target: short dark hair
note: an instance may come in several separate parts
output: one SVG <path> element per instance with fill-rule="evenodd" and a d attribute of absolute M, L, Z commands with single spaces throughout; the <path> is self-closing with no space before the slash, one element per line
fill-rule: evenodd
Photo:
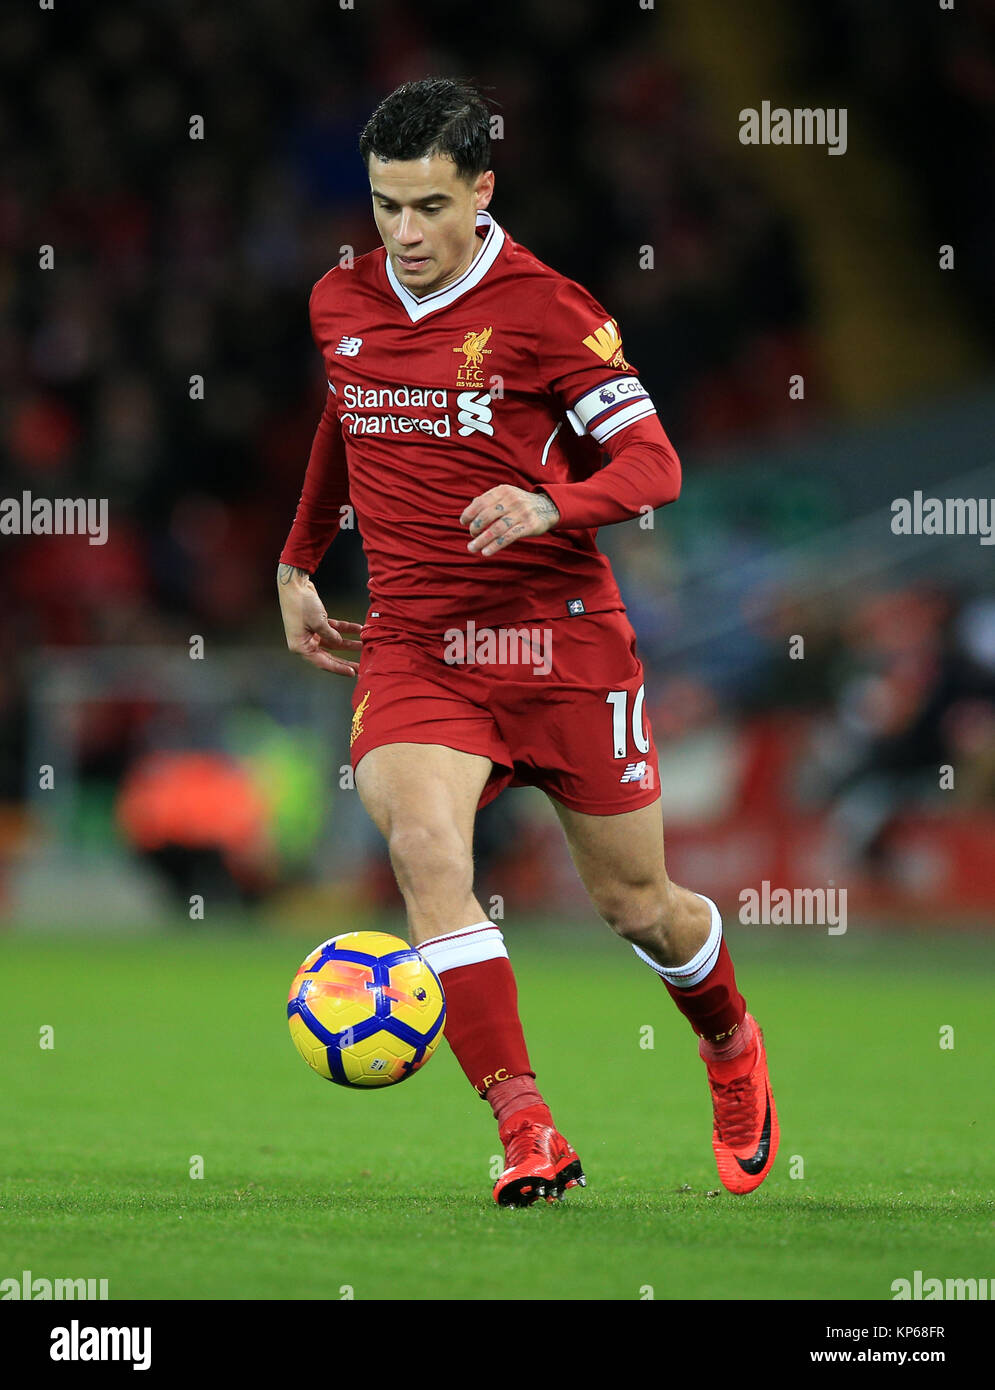
<path fill-rule="evenodd" d="M 361 134 L 359 148 L 366 167 L 371 153 L 381 160 L 414 160 L 438 154 L 449 157 L 454 163 L 460 177 L 470 180 L 490 168 L 490 111 L 482 95 L 475 87 L 461 80 L 431 78 L 402 84 L 383 100 L 372 114 Z"/>

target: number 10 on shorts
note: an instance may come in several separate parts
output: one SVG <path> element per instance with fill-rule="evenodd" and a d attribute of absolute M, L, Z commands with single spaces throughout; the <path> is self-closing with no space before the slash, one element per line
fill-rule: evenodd
<path fill-rule="evenodd" d="M 629 723 L 627 719 L 627 711 L 629 692 L 625 690 L 609 691 L 606 697 L 606 703 L 612 707 L 612 733 L 615 759 L 629 758 L 628 741 Z M 643 724 L 644 685 L 640 685 L 632 702 L 631 717 L 631 731 L 635 750 L 642 754 L 649 751 L 650 743 Z"/>

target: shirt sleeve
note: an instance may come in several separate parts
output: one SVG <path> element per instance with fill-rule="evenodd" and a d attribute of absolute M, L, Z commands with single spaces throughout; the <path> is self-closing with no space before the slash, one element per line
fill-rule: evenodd
<path fill-rule="evenodd" d="M 342 519 L 342 507 L 348 503 L 348 473 L 345 448 L 337 415 L 334 387 L 329 386 L 325 406 L 317 427 L 293 524 L 280 556 L 280 561 L 314 573 L 327 549 L 339 531 Z"/>
<path fill-rule="evenodd" d="M 633 366 L 625 360 L 619 326 L 584 288 L 566 279 L 557 286 L 547 309 L 539 343 L 539 365 L 544 386 L 559 399 L 576 434 L 589 436 L 609 456 L 606 465 L 584 481 L 544 485 L 537 489 L 550 496 L 561 515 L 556 529 L 585 529 L 627 520 L 677 499 L 682 479 L 679 459 Z"/>

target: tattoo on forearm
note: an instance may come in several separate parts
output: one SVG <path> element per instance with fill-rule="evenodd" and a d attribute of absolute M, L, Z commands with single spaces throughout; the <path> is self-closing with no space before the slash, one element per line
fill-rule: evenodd
<path fill-rule="evenodd" d="M 538 513 L 541 517 L 550 519 L 555 522 L 560 516 L 558 509 L 552 499 L 545 493 L 540 492 L 535 494 Z"/>
<path fill-rule="evenodd" d="M 303 579 L 310 580 L 310 574 L 306 571 L 298 567 L 282 563 L 278 565 L 278 580 L 280 584 L 287 585 L 294 576 L 298 576 Z"/>

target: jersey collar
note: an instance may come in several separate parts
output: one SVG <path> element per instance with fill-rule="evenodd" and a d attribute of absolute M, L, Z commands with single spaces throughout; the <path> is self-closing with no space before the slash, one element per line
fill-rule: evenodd
<path fill-rule="evenodd" d="M 420 297 L 414 295 L 397 279 L 390 257 L 384 252 L 388 282 L 413 323 L 418 322 L 427 315 L 452 304 L 480 282 L 494 263 L 505 240 L 505 233 L 487 211 L 481 211 L 476 214 L 476 226 L 485 228 L 483 243 L 467 270 L 458 280 L 429 295 Z"/>

